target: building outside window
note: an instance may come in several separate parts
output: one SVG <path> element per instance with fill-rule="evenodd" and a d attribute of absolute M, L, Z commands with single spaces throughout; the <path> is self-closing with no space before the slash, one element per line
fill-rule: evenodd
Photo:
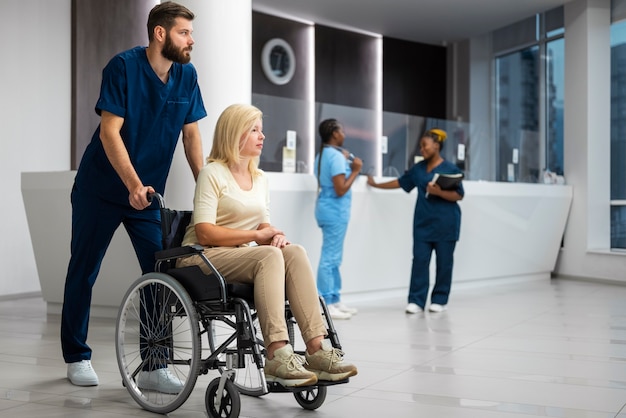
<path fill-rule="evenodd" d="M 546 145 L 546 162 L 548 170 L 558 175 L 564 175 L 563 153 L 564 147 L 564 94 L 565 58 L 564 54 L 565 48 L 565 41 L 562 37 L 546 43 L 546 64 L 545 68 L 546 78 Z"/>
<path fill-rule="evenodd" d="M 626 250 L 626 122 L 626 20 L 613 21 L 611 28 L 611 147 L 610 151 L 611 157 L 611 214 L 611 249 Z"/>
<path fill-rule="evenodd" d="M 564 48 L 563 11 L 561 7 L 498 30 L 493 33 L 495 76 L 495 128 L 497 143 L 496 181 L 537 183 L 544 181 L 544 173 L 548 171 L 563 176 L 563 130 Z"/>
<path fill-rule="evenodd" d="M 539 103 L 538 99 L 539 91 L 538 85 L 539 81 L 539 48 L 535 46 L 496 58 L 496 83 L 497 104 L 496 108 L 498 156 L 498 166 L 497 181 L 503 181 L 538 182 L 540 170 L 539 151 Z"/>

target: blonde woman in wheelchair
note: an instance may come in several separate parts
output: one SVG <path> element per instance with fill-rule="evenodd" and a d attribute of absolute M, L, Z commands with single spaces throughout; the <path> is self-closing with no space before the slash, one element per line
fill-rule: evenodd
<path fill-rule="evenodd" d="M 254 302 L 267 352 L 264 370 L 267 381 L 293 387 L 315 385 L 319 380 L 338 381 L 358 374 L 356 367 L 344 361 L 342 351 L 334 347 L 326 337 L 327 330 L 321 313 L 315 279 L 306 251 L 302 246 L 290 243 L 283 231 L 270 224 L 269 205 L 269 190 L 267 178 L 258 166 L 265 136 L 262 131 L 262 112 L 254 106 L 238 104 L 227 107 L 218 119 L 214 135 L 212 149 L 205 166 L 198 176 L 194 199 L 194 211 L 183 241 L 183 245 L 199 244 L 205 247 L 204 253 L 229 282 L 254 284 Z M 297 355 L 289 343 L 288 329 L 285 319 L 285 295 L 307 346 L 305 356 Z M 209 275 L 209 269 L 198 255 L 179 260 L 178 266 L 198 265 Z"/>

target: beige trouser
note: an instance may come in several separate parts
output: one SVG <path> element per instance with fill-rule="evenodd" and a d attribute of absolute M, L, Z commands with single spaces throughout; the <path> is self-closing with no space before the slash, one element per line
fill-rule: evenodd
<path fill-rule="evenodd" d="M 205 249 L 204 253 L 217 269 L 225 278 L 227 282 L 247 283 L 254 284 L 254 301 L 266 347 L 275 341 L 289 341 L 285 318 L 285 292 L 305 343 L 315 337 L 328 334 L 321 316 L 318 296 L 315 280 L 309 260 L 304 248 L 296 244 L 291 244 L 281 249 L 272 246 L 230 247 L 215 247 Z M 198 255 L 179 260 L 178 267 L 193 265 L 199 265 L 204 272 L 208 274 L 210 270 Z"/>

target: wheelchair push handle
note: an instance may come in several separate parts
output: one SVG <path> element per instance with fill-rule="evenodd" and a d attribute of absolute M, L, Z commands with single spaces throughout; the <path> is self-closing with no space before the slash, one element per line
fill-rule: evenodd
<path fill-rule="evenodd" d="M 147 193 L 146 199 L 147 197 L 148 202 L 152 203 L 153 199 L 156 199 L 158 203 L 160 208 L 163 209 L 165 208 L 165 202 L 163 196 L 157 192 L 153 192 L 155 193 Z"/>

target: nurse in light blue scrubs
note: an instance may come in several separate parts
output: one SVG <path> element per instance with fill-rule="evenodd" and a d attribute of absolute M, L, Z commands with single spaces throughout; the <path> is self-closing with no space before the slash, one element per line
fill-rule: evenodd
<path fill-rule="evenodd" d="M 343 148 L 345 137 L 342 125 L 335 119 L 328 119 L 321 122 L 319 126 L 319 132 L 321 139 L 320 151 L 315 160 L 314 167 L 315 174 L 318 180 L 319 191 L 315 211 L 316 220 L 323 233 L 323 241 L 317 277 L 317 285 L 319 294 L 323 297 L 329 309 L 329 313 L 333 319 L 348 319 L 358 311 L 342 303 L 340 299 L 341 284 L 342 280 L 339 269 L 342 261 L 344 241 L 350 216 L 351 204 L 351 187 L 357 177 L 362 167 L 362 160 Z"/>

